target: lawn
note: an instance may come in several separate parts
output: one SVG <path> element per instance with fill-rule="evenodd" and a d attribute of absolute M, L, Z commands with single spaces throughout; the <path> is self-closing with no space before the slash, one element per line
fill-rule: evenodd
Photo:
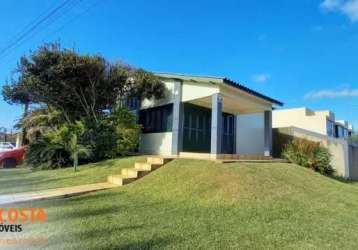
<path fill-rule="evenodd" d="M 108 160 L 96 163 L 88 164 L 80 166 L 79 171 L 74 172 L 73 168 L 69 168 L 54 170 L 38 171 L 40 170 L 32 170 L 28 168 L 22 168 L 7 170 L 9 169 L 0 169 L 0 194 L 31 191 L 70 186 L 103 182 L 107 181 L 107 176 L 111 174 L 120 174 L 122 168 L 133 167 L 135 161 L 142 161 L 146 159 L 142 157 L 126 157 L 128 158 Z"/>
<path fill-rule="evenodd" d="M 142 179 L 127 186 L 70 198 L 43 201 L 21 205 L 26 206 L 46 207 L 48 221 L 43 224 L 25 225 L 23 230 L 33 236 L 49 237 L 49 249 L 161 249 L 165 248 L 178 249 L 302 249 L 358 249 L 358 187 L 356 183 L 346 183 L 322 176 L 309 170 L 290 164 L 222 164 L 211 162 L 179 159 L 173 161 Z"/>

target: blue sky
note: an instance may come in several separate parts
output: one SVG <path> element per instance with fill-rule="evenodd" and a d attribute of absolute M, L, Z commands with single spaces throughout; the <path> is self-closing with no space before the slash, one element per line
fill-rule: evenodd
<path fill-rule="evenodd" d="M 238 81 L 247 86 L 284 102 L 286 107 L 307 106 L 314 109 L 329 109 L 335 112 L 338 119 L 348 119 L 358 127 L 358 0 L 306 0 L 294 1 L 280 0 L 270 1 L 260 0 L 212 1 L 208 0 L 186 1 L 156 1 L 134 0 L 128 1 L 106 0 L 82 0 L 74 5 L 72 9 L 40 27 L 34 35 L 5 55 L 0 55 L 0 86 L 10 76 L 20 56 L 44 42 L 60 40 L 64 47 L 75 47 L 80 53 L 99 53 L 111 60 L 118 60 L 153 71 L 225 76 Z M 12 38 L 32 21 L 65 0 L 26 0 L 20 1 L 2 0 L 0 11 L 0 50 L 8 45 Z M 10 128 L 21 113 L 21 107 L 9 105 L 0 100 L 0 126 Z"/>

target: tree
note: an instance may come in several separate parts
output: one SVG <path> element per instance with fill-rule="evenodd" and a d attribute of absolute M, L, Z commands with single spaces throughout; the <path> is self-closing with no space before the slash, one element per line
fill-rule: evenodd
<path fill-rule="evenodd" d="M 37 140 L 38 138 L 43 137 L 43 135 L 52 130 L 57 128 L 65 122 L 64 117 L 61 112 L 52 108 L 41 107 L 31 111 L 24 117 L 20 121 L 17 125 L 27 131 L 26 138 L 30 143 Z"/>
<path fill-rule="evenodd" d="M 82 118 L 98 120 L 98 117 L 103 114 L 106 110 L 112 109 L 120 99 L 129 97 L 148 98 L 154 97 L 159 98 L 164 95 L 164 86 L 160 80 L 152 74 L 141 69 L 136 69 L 127 65 L 116 63 L 112 64 L 107 62 L 101 55 L 80 55 L 72 49 L 62 49 L 58 43 L 53 43 L 42 46 L 28 56 L 23 56 L 20 61 L 17 70 L 19 77 L 12 80 L 10 84 L 6 84 L 3 89 L 4 99 L 13 102 L 21 99 L 16 97 L 24 97 L 29 102 L 46 105 L 62 112 L 69 123 Z"/>
<path fill-rule="evenodd" d="M 6 83 L 3 88 L 2 90 L 2 94 L 4 98 L 5 101 L 10 104 L 20 104 L 24 106 L 24 109 L 22 117 L 23 118 L 27 116 L 29 110 L 29 106 L 31 102 L 31 100 L 29 94 L 25 88 L 21 85 L 17 85 L 16 83 L 10 84 L 11 83 Z M 27 142 L 27 133 L 26 128 L 22 128 L 22 141 L 25 145 Z"/>
<path fill-rule="evenodd" d="M 86 158 L 91 155 L 91 150 L 87 147 L 79 143 L 79 138 L 83 135 L 85 131 L 85 127 L 83 122 L 77 121 L 75 123 L 71 124 L 66 123 L 56 130 L 48 134 L 49 138 L 51 138 L 51 142 L 56 145 L 62 145 L 63 147 L 69 154 L 73 163 L 74 171 L 77 171 L 78 164 L 79 160 L 79 156 Z"/>
<path fill-rule="evenodd" d="M 72 49 L 62 49 L 58 43 L 43 45 L 28 55 L 22 57 L 16 70 L 17 74 L 12 80 L 5 85 L 2 92 L 5 100 L 12 104 L 34 104 L 36 108 L 30 112 L 26 112 L 19 124 L 27 132 L 30 142 L 25 161 L 34 167 L 49 168 L 68 166 L 71 161 L 76 171 L 79 162 L 90 156 L 92 161 L 124 155 L 137 147 L 139 138 L 140 126 L 136 124 L 135 116 L 126 109 L 121 109 L 119 104 L 127 98 L 160 98 L 164 96 L 164 84 L 153 74 L 142 69 L 137 69 L 121 63 L 110 63 L 99 55 L 81 55 Z"/>

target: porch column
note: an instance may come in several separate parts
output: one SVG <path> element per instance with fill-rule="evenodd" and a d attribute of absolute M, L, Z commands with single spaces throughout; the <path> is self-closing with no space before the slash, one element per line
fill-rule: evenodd
<path fill-rule="evenodd" d="M 234 139 L 234 154 L 239 154 L 238 146 L 239 144 L 238 145 L 238 141 L 239 125 L 238 127 L 239 121 L 239 113 L 237 113 L 234 117 L 234 134 L 235 132 Z"/>
<path fill-rule="evenodd" d="M 222 141 L 222 98 L 220 94 L 221 93 L 217 93 L 213 95 L 212 96 L 212 115 L 211 122 L 211 154 L 219 154 L 221 153 Z"/>
<path fill-rule="evenodd" d="M 182 150 L 183 120 L 183 105 L 181 101 L 182 99 L 182 82 L 178 80 L 177 79 L 174 83 L 174 87 L 173 108 L 173 114 L 172 135 L 172 147 L 171 151 L 172 155 L 178 155 L 181 150 Z"/>
<path fill-rule="evenodd" d="M 272 154 L 272 112 L 271 110 L 269 111 L 265 111 L 264 114 L 264 156 L 271 156 Z"/>

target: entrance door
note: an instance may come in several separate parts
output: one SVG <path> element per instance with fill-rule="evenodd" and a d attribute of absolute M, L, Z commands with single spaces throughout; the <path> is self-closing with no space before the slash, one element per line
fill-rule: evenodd
<path fill-rule="evenodd" d="M 235 138 L 235 116 L 230 114 L 224 113 L 223 114 L 223 118 L 222 137 L 222 153 L 225 154 L 234 154 L 235 150 L 234 151 L 235 142 L 234 144 Z"/>
<path fill-rule="evenodd" d="M 183 143 L 183 152 L 210 153 L 211 145 L 211 111 L 210 109 L 187 103 L 184 103 L 184 120 Z M 235 131 L 235 116 L 227 113 L 222 113 L 222 154 L 232 154 L 236 151 L 234 149 Z"/>
<path fill-rule="evenodd" d="M 184 103 L 184 120 L 183 143 L 183 151 L 187 152 L 210 153 L 211 141 L 211 110 L 206 108 L 187 103 Z"/>

